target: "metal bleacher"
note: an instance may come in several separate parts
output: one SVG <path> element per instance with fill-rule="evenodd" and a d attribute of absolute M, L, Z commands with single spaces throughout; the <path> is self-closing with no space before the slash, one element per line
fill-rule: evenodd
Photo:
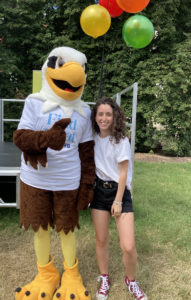
<path fill-rule="evenodd" d="M 21 154 L 19 150 L 15 147 L 13 143 L 9 142 L 0 142 L 0 207 L 15 207 L 19 208 L 19 181 Z M 13 197 L 15 202 L 5 202 L 4 198 L 8 198 Z"/>
<path fill-rule="evenodd" d="M 4 126 L 5 122 L 19 122 L 19 119 L 8 119 L 4 118 L 4 106 L 5 102 L 24 102 L 24 100 L 8 99 L 0 99 L 0 207 L 14 207 L 19 208 L 19 185 L 20 181 L 19 177 L 20 173 L 21 151 L 11 142 L 4 142 Z"/>

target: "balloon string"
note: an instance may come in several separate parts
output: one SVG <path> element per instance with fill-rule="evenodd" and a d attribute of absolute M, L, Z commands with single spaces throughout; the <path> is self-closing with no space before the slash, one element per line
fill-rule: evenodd
<path fill-rule="evenodd" d="M 104 39 L 102 53 L 102 58 L 100 72 L 100 79 L 99 90 L 98 97 L 100 98 L 102 97 L 103 89 L 103 75 L 104 59 L 104 49 L 105 45 L 106 35 L 104 35 Z"/>

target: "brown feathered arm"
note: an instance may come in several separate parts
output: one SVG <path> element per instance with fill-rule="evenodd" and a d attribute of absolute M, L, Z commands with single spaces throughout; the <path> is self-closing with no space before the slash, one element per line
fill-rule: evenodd
<path fill-rule="evenodd" d="M 65 143 L 66 135 L 64 130 L 72 120 L 68 118 L 66 119 L 62 119 L 56 122 L 52 127 L 52 128 L 46 131 L 36 131 L 28 129 L 20 129 L 16 130 L 13 134 L 13 141 L 16 146 L 24 153 L 24 158 L 26 163 L 30 162 L 33 168 L 37 169 L 38 161 L 44 168 L 47 162 L 46 151 L 48 147 L 54 150 L 61 150 Z"/>
<path fill-rule="evenodd" d="M 94 141 L 90 141 L 83 143 L 79 144 L 79 154 L 81 162 L 81 178 L 79 190 L 78 195 L 78 201 L 77 208 L 78 210 L 82 210 L 87 209 L 88 205 L 93 199 L 94 192 L 93 190 L 95 179 L 95 173 L 94 152 Z"/>

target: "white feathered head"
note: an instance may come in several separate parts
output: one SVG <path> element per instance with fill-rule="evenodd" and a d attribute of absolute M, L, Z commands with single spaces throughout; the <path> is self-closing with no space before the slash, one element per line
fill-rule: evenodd
<path fill-rule="evenodd" d="M 68 117 L 70 117 L 73 111 L 79 112 L 82 116 L 86 116 L 85 109 L 84 111 L 83 106 L 87 106 L 86 102 L 81 101 L 81 97 L 86 83 L 86 67 L 87 61 L 86 56 L 82 53 L 72 48 L 68 47 L 58 47 L 51 51 L 46 60 L 42 68 L 42 88 L 40 93 L 29 95 L 45 101 L 43 108 L 43 113 L 44 113 L 58 106 L 62 108 Z"/>

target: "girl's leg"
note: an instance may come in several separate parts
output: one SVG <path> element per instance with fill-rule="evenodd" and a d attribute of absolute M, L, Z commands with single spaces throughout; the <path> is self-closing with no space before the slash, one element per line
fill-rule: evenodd
<path fill-rule="evenodd" d="M 96 238 L 96 252 L 97 260 L 99 268 L 101 274 L 108 274 L 109 255 L 108 254 L 109 233 L 109 226 L 110 214 L 108 211 L 93 209 L 92 208 L 91 213 L 93 222 L 95 230 Z"/>
<path fill-rule="evenodd" d="M 115 218 L 116 223 L 119 234 L 121 250 L 122 250 L 123 259 L 123 263 L 125 267 L 126 275 L 129 279 L 130 280 L 134 280 L 135 278 L 136 271 L 137 255 L 135 244 L 134 233 L 134 214 L 131 212 L 127 213 L 122 213 L 119 217 Z"/>
<path fill-rule="evenodd" d="M 120 217 L 116 218 L 116 224 L 118 229 L 120 240 L 120 245 L 122 250 L 123 256 L 123 263 L 125 267 L 126 272 L 125 283 L 128 288 L 129 292 L 133 295 L 134 299 L 139 300 L 139 299 L 144 300 L 148 300 L 147 296 L 146 295 L 140 288 L 137 283 L 135 279 L 136 272 L 137 254 L 135 246 L 134 231 L 134 214 L 131 212 L 127 213 L 122 213 Z"/>

